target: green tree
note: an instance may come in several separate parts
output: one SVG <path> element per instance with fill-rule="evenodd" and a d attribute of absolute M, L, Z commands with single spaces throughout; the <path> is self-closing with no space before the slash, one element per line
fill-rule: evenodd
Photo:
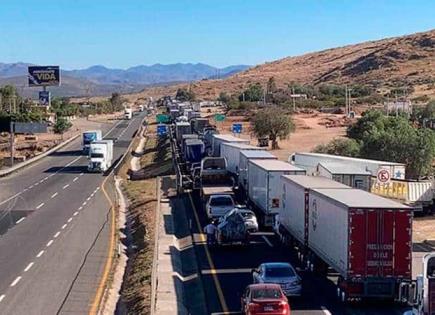
<path fill-rule="evenodd" d="M 113 92 L 109 100 L 111 107 L 111 112 L 119 111 L 123 109 L 123 104 L 124 100 L 120 94 L 120 93 L 115 92 L 114 94 Z"/>
<path fill-rule="evenodd" d="M 224 92 L 220 92 L 219 96 L 217 100 L 221 102 L 226 105 L 229 104 L 230 100 L 231 100 L 230 96 L 226 93 Z"/>
<path fill-rule="evenodd" d="M 242 101 L 256 102 L 262 100 L 263 98 L 264 91 L 260 83 L 255 83 L 257 84 L 250 84 L 248 88 L 239 96 L 239 100 Z"/>
<path fill-rule="evenodd" d="M 278 139 L 282 140 L 288 137 L 295 127 L 292 119 L 285 111 L 277 107 L 272 107 L 274 108 L 270 108 L 258 111 L 254 117 L 252 122 L 254 134 L 259 138 L 264 137 L 268 137 L 272 142 L 272 149 L 279 149 L 278 143 Z"/>
<path fill-rule="evenodd" d="M 176 94 L 176 100 L 178 100 L 182 102 L 187 101 L 191 101 L 195 100 L 195 95 L 191 89 L 182 88 L 178 88 Z"/>
<path fill-rule="evenodd" d="M 72 127 L 72 123 L 66 119 L 62 117 L 59 117 L 56 122 L 53 128 L 54 132 L 58 134 L 62 134 Z"/>
<path fill-rule="evenodd" d="M 313 152 L 330 154 L 337 155 L 352 157 L 356 157 L 360 156 L 360 144 L 356 140 L 347 138 L 336 138 L 329 143 L 324 145 L 320 145 L 316 146 Z"/>
<path fill-rule="evenodd" d="M 274 96 L 277 91 L 277 87 L 276 85 L 275 78 L 274 77 L 270 77 L 268 80 L 266 87 L 266 102 L 271 102 L 275 103 L 274 100 Z"/>

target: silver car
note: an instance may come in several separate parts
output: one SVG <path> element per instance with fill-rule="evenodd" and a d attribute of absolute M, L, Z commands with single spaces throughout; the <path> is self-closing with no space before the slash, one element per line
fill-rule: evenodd
<path fill-rule="evenodd" d="M 261 264 L 258 268 L 252 271 L 253 283 L 275 283 L 280 285 L 283 291 L 286 296 L 300 296 L 302 289 L 302 284 L 300 276 L 296 272 L 294 268 L 288 263 L 275 262 L 273 263 L 265 263 Z"/>

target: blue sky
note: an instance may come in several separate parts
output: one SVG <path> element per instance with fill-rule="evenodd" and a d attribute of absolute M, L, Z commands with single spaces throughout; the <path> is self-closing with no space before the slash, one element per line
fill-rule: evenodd
<path fill-rule="evenodd" d="M 140 64 L 188 62 L 202 62 L 217 66 L 224 66 L 232 64 L 257 64 L 288 56 L 364 41 L 428 30 L 435 28 L 435 0 L 359 0 L 162 0 L 37 0 L 2 1 L 0 12 L 0 62 L 14 62 L 21 61 L 39 64 L 58 64 L 67 69 L 81 68 L 96 64 L 102 64 L 109 67 L 124 68 Z"/>

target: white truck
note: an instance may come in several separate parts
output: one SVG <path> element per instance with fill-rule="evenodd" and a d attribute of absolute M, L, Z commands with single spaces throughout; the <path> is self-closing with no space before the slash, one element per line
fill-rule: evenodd
<path fill-rule="evenodd" d="M 133 113 L 132 108 L 125 108 L 124 115 L 125 119 L 129 120 L 133 118 L 132 117 Z"/>
<path fill-rule="evenodd" d="M 88 172 L 105 172 L 111 167 L 113 159 L 113 140 L 102 140 L 90 143 L 89 153 Z"/>
<path fill-rule="evenodd" d="M 251 143 L 249 139 L 245 139 L 239 138 L 229 134 L 213 134 L 212 139 L 212 148 L 211 146 L 212 152 L 212 156 L 216 157 L 220 156 L 220 147 L 222 143 L 237 143 L 241 144 L 242 143 L 247 144 Z"/>
<path fill-rule="evenodd" d="M 227 162 L 227 170 L 234 175 L 238 173 L 240 158 L 240 154 L 241 150 L 261 150 L 261 148 L 251 145 L 243 143 L 221 143 L 220 156 L 225 158 Z"/>
<path fill-rule="evenodd" d="M 100 130 L 89 130 L 82 133 L 82 148 L 84 153 L 88 155 L 90 144 L 95 141 L 99 141 L 102 140 L 102 131 Z"/>
<path fill-rule="evenodd" d="M 268 159 L 261 160 L 248 160 L 248 180 L 249 184 L 248 189 L 248 203 L 253 205 L 253 209 L 257 211 L 261 223 L 267 227 L 273 227 L 274 223 L 275 215 L 281 211 L 282 203 L 282 190 L 281 175 L 305 175 L 306 171 L 302 169 L 283 161 Z"/>

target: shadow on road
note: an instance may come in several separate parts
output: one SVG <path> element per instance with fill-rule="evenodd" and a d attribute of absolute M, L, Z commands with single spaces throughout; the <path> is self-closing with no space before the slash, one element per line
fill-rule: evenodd
<path fill-rule="evenodd" d="M 55 166 L 45 170 L 44 173 L 59 173 L 74 174 L 78 173 L 87 172 L 87 167 L 86 165 L 82 165 L 80 166 L 66 166 L 68 167 L 62 166 Z"/>
<path fill-rule="evenodd" d="M 66 151 L 58 151 L 50 153 L 49 156 L 79 156 L 84 155 L 82 151 L 80 150 L 70 150 Z"/>

